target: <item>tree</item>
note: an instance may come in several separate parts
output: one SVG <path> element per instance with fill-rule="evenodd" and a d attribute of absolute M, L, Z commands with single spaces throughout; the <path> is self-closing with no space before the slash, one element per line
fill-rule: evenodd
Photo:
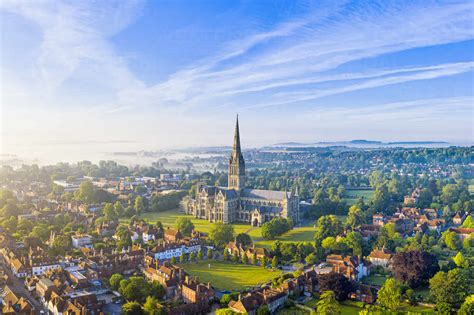
<path fill-rule="evenodd" d="M 194 262 L 196 257 L 196 256 L 195 252 L 191 252 L 189 255 L 189 258 L 190 262 Z"/>
<path fill-rule="evenodd" d="M 229 259 L 229 254 L 227 249 L 224 249 L 223 254 L 223 259 L 226 261 L 230 260 Z"/>
<path fill-rule="evenodd" d="M 141 214 L 145 209 L 144 202 L 143 203 L 143 198 L 140 196 L 139 196 L 135 198 L 134 207 L 134 209 L 137 215 Z"/>
<path fill-rule="evenodd" d="M 461 226 L 463 228 L 474 228 L 474 221 L 471 215 L 470 216 L 469 214 L 463 222 Z"/>
<path fill-rule="evenodd" d="M 58 235 L 60 236 L 56 236 L 52 245 L 55 254 L 64 255 L 67 250 L 71 248 L 71 237 L 68 235 Z"/>
<path fill-rule="evenodd" d="M 238 262 L 239 260 L 239 255 L 237 251 L 235 251 L 232 256 L 232 261 L 234 262 Z"/>
<path fill-rule="evenodd" d="M 243 264 L 247 264 L 248 262 L 248 257 L 246 253 L 243 253 L 242 258 L 242 262 Z"/>
<path fill-rule="evenodd" d="M 141 277 L 133 276 L 128 279 L 129 280 L 124 280 L 120 281 L 119 291 L 122 295 L 127 301 L 131 301 L 144 302 L 147 296 L 151 295 L 151 284 Z"/>
<path fill-rule="evenodd" d="M 225 224 L 218 222 L 211 227 L 209 234 L 209 238 L 213 241 L 216 246 L 221 247 L 234 239 L 234 226 Z"/>
<path fill-rule="evenodd" d="M 199 261 L 202 261 L 203 259 L 203 253 L 201 248 L 198 252 L 198 255 L 197 256 Z"/>
<path fill-rule="evenodd" d="M 461 247 L 461 243 L 458 236 L 455 232 L 449 232 L 449 231 L 443 234 L 444 237 L 446 246 L 451 249 L 454 250 L 459 250 Z"/>
<path fill-rule="evenodd" d="M 273 269 L 277 269 L 276 268 L 278 264 L 278 260 L 276 256 L 273 256 L 271 265 Z"/>
<path fill-rule="evenodd" d="M 121 274 L 114 274 L 110 277 L 109 282 L 110 286 L 116 291 L 118 291 L 120 283 L 123 279 L 123 278 Z"/>
<path fill-rule="evenodd" d="M 335 272 L 331 272 L 327 274 L 322 274 L 318 275 L 318 281 L 320 285 L 320 291 L 331 291 L 335 293 L 335 297 L 338 301 L 342 301 L 347 299 L 349 292 L 350 294 L 351 287 L 350 283 L 347 278 L 343 275 Z"/>
<path fill-rule="evenodd" d="M 183 253 L 181 253 L 179 260 L 180 263 L 184 263 L 185 261 L 185 254 Z"/>
<path fill-rule="evenodd" d="M 352 227 L 352 229 L 354 229 L 358 226 L 359 226 L 365 222 L 365 216 L 360 207 L 356 205 L 352 205 L 349 209 L 348 216 L 346 221 L 346 225 Z"/>
<path fill-rule="evenodd" d="M 164 310 L 160 307 L 159 306 L 159 302 L 157 298 L 150 296 L 148 296 L 143 306 L 144 313 L 148 315 L 160 315 L 165 314 Z"/>
<path fill-rule="evenodd" d="M 269 309 L 267 305 L 263 305 L 259 307 L 256 312 L 256 315 L 269 315 L 271 314 Z"/>
<path fill-rule="evenodd" d="M 433 278 L 431 278 L 429 282 L 430 290 L 430 295 L 436 303 L 437 310 L 444 309 L 458 308 L 464 300 L 469 289 L 469 285 L 468 278 L 462 270 L 457 268 L 452 270 L 447 273 L 441 271 L 435 274 Z"/>
<path fill-rule="evenodd" d="M 469 260 L 466 259 L 461 252 L 459 252 L 452 258 L 455 264 L 460 268 L 465 268 L 465 269 L 469 268 Z"/>
<path fill-rule="evenodd" d="M 430 278 L 439 270 L 439 266 L 437 257 L 427 252 L 413 251 L 409 251 L 407 252 L 401 252 L 394 255 L 391 263 L 393 275 L 397 280 L 410 286 L 411 287 L 417 287 L 427 283 Z"/>
<path fill-rule="evenodd" d="M 86 203 L 93 203 L 94 201 L 94 187 L 92 182 L 88 180 L 81 182 L 79 189 L 76 193 L 76 199 L 77 199 Z"/>
<path fill-rule="evenodd" d="M 312 265 L 316 264 L 318 260 L 316 255 L 314 253 L 310 253 L 309 255 L 305 257 L 305 260 L 306 264 L 311 265 Z"/>
<path fill-rule="evenodd" d="M 458 312 L 458 315 L 469 315 L 474 314 L 474 294 L 471 295 L 465 298 L 465 300 Z"/>
<path fill-rule="evenodd" d="M 124 315 L 142 315 L 143 313 L 140 303 L 139 303 L 135 301 L 131 301 L 133 302 L 128 302 L 122 305 L 122 311 Z"/>
<path fill-rule="evenodd" d="M 261 230 L 262 237 L 266 239 L 273 239 L 277 236 L 281 235 L 287 232 L 293 228 L 293 223 L 290 219 L 282 218 L 275 218 L 271 220 L 270 221 L 263 224 Z"/>
<path fill-rule="evenodd" d="M 232 299 L 230 294 L 223 294 L 220 300 L 220 305 L 223 307 L 227 307 L 229 303 Z"/>
<path fill-rule="evenodd" d="M 328 236 L 330 237 L 327 237 L 323 240 L 322 241 L 321 246 L 325 249 L 329 250 L 333 250 L 336 246 L 336 238 L 332 236 Z"/>
<path fill-rule="evenodd" d="M 114 205 L 114 210 L 118 218 L 119 217 L 123 217 L 125 213 L 125 210 L 120 201 L 116 201 Z"/>
<path fill-rule="evenodd" d="M 353 253 L 353 255 L 360 256 L 362 255 L 362 250 L 364 242 L 362 235 L 358 232 L 351 232 L 347 234 L 347 235 L 344 239 L 344 243 L 346 244 L 348 248 L 352 249 Z"/>
<path fill-rule="evenodd" d="M 324 291 L 321 295 L 319 300 L 317 303 L 317 314 L 326 315 L 330 315 L 341 314 L 340 307 L 338 301 L 336 300 L 335 293 L 331 291 Z"/>
<path fill-rule="evenodd" d="M 244 233 L 239 233 L 236 237 L 236 242 L 245 246 L 251 245 L 252 244 L 252 240 L 250 236 L 248 234 Z"/>
<path fill-rule="evenodd" d="M 115 211 L 114 205 L 110 203 L 106 203 L 103 209 L 103 214 L 106 220 L 116 221 L 118 218 L 118 216 L 116 212 Z"/>
<path fill-rule="evenodd" d="M 264 268 L 265 268 L 268 262 L 268 260 L 266 256 L 262 256 L 261 261 L 261 267 Z"/>
<path fill-rule="evenodd" d="M 35 237 L 43 241 L 46 241 L 49 237 L 50 234 L 47 228 L 44 224 L 39 224 L 34 227 L 33 228 L 31 234 L 30 232 L 30 236 Z"/>
<path fill-rule="evenodd" d="M 402 301 L 401 286 L 399 282 L 393 278 L 388 278 L 385 282 L 381 289 L 379 290 L 378 295 L 377 301 L 380 305 L 386 309 L 393 311 L 397 309 Z"/>
<path fill-rule="evenodd" d="M 252 265 L 257 265 L 257 257 L 256 253 L 253 253 L 252 260 Z"/>
<path fill-rule="evenodd" d="M 184 235 L 189 236 L 190 236 L 195 227 L 194 226 L 194 225 L 190 219 L 183 217 L 181 217 L 176 220 L 176 226 Z"/>
<path fill-rule="evenodd" d="M 330 236 L 335 237 L 341 233 L 343 228 L 341 223 L 335 215 L 327 215 L 319 218 L 316 225 L 317 225 L 315 235 L 315 240 L 317 245 L 321 244 L 322 240 Z"/>
<path fill-rule="evenodd" d="M 207 255 L 206 255 L 208 259 L 212 259 L 213 257 L 212 249 L 210 248 L 208 248 L 207 251 Z"/>

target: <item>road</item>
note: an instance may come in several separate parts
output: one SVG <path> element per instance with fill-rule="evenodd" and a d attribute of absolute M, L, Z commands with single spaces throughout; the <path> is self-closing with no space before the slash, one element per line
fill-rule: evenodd
<path fill-rule="evenodd" d="M 24 283 L 23 279 L 18 278 L 9 270 L 7 266 L 0 264 L 4 269 L 6 274 L 7 274 L 12 283 L 13 284 L 9 285 L 13 292 L 16 293 L 25 298 L 34 306 L 38 314 L 42 311 L 44 311 L 46 315 L 48 313 L 40 302 L 34 298 L 28 290 L 24 287 Z"/>

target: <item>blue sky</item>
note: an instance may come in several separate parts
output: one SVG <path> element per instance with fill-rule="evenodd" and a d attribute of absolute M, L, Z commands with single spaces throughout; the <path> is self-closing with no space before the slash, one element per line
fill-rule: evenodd
<path fill-rule="evenodd" d="M 390 141 L 415 140 L 441 140 L 455 142 L 473 142 L 474 3 L 470 1 L 152 1 L 6 1 L 0 3 L 2 37 L 1 54 L 2 80 L 2 151 L 9 153 L 21 147 L 27 149 L 42 143 L 114 143 L 117 148 L 150 149 L 186 146 L 223 145 L 231 143 L 235 113 L 240 115 L 243 145 L 249 147 L 284 141 L 308 142 L 359 139 Z"/>

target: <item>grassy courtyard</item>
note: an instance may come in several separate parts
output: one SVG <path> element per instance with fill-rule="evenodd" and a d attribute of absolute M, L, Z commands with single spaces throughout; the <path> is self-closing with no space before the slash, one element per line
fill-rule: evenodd
<path fill-rule="evenodd" d="M 191 276 L 198 277 L 201 282 L 211 282 L 214 287 L 221 290 L 238 291 L 247 287 L 265 283 L 280 275 L 282 271 L 274 271 L 256 266 L 222 261 L 211 260 L 211 261 L 196 262 L 180 264 Z"/>
<path fill-rule="evenodd" d="M 367 203 L 372 197 L 374 193 L 374 190 L 364 189 L 350 189 L 346 191 L 346 193 L 344 199 L 348 205 L 352 205 L 356 203 L 360 197 L 363 197 L 365 202 Z"/>

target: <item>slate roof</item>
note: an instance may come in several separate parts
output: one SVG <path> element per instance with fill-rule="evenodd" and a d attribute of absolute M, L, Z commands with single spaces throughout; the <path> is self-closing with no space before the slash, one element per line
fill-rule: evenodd
<path fill-rule="evenodd" d="M 279 200 L 286 199 L 287 197 L 287 192 L 283 191 L 262 190 L 256 189 L 243 189 L 242 192 L 242 197 L 247 198 L 257 199 L 268 200 Z"/>

